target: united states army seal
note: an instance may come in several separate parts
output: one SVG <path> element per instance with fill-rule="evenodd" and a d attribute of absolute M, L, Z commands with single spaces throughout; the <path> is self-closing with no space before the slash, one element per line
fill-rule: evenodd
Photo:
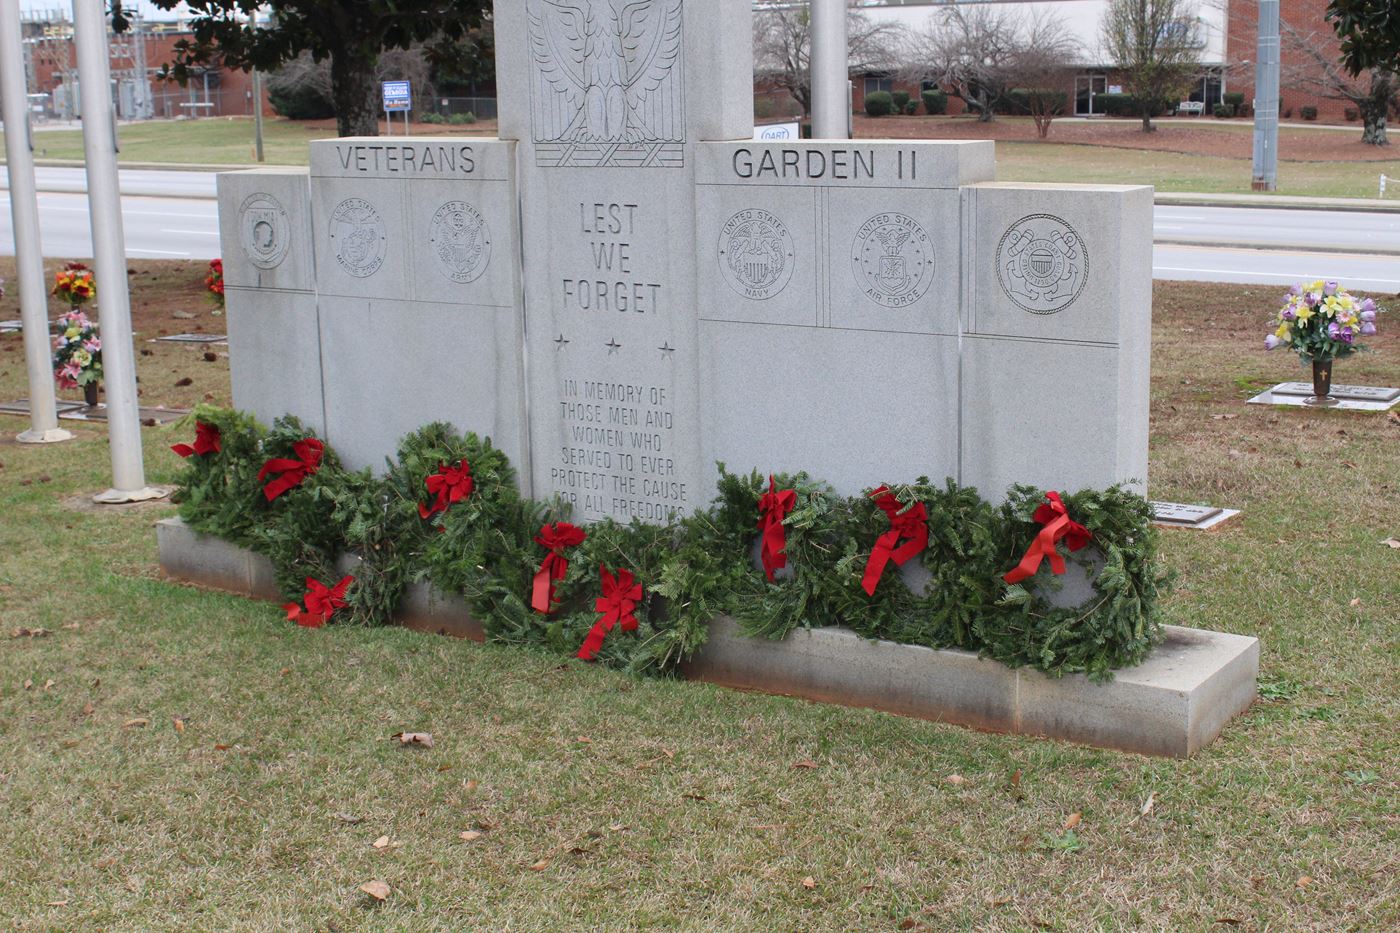
<path fill-rule="evenodd" d="M 268 270 L 278 267 L 285 257 L 289 246 L 289 223 L 286 210 L 275 197 L 266 193 L 254 193 L 244 200 L 239 208 L 238 219 L 241 246 L 251 263 L 258 268 Z"/>
<path fill-rule="evenodd" d="M 1020 219 L 1005 232 L 997 248 L 996 263 L 999 282 L 1006 295 L 1019 307 L 1034 314 L 1050 315 L 1064 310 L 1078 298 L 1087 280 L 1088 260 L 1085 246 L 1079 234 L 1062 218 L 1049 214 L 1033 214 Z"/>
<path fill-rule="evenodd" d="M 717 247 L 720 270 L 725 280 L 733 290 L 744 297 L 756 300 L 767 299 L 781 292 L 791 278 L 795 253 L 791 235 L 783 222 L 767 210 L 753 208 L 737 212 L 722 226 Z"/>
<path fill-rule="evenodd" d="M 342 201 L 333 212 L 330 223 L 330 240 L 338 263 L 347 274 L 359 278 L 371 276 L 382 266 L 388 248 L 385 224 L 373 205 L 363 199 L 351 198 Z"/>
<path fill-rule="evenodd" d="M 449 280 L 461 284 L 472 282 L 484 272 L 490 260 L 491 241 L 489 231 L 483 216 L 476 208 L 464 201 L 449 201 L 436 210 L 431 223 L 430 242 L 433 255 L 439 269 Z"/>
<path fill-rule="evenodd" d="M 902 213 L 888 212 L 870 217 L 857 231 L 852 246 L 852 259 L 854 275 L 865 296 L 875 303 L 892 308 L 903 308 L 919 300 L 926 292 L 933 278 L 935 263 L 932 245 L 926 232 L 914 219 Z"/>

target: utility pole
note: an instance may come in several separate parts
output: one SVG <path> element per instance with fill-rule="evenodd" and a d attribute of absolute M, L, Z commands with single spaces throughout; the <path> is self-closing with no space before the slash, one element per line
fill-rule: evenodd
<path fill-rule="evenodd" d="M 118 179 L 115 112 L 110 92 L 110 67 L 104 4 L 95 0 L 73 0 L 75 44 L 78 64 L 87 185 L 96 278 L 113 481 L 113 488 L 94 496 L 94 501 L 105 503 L 134 502 L 164 497 L 164 491 L 146 487 L 141 442 L 127 271 Z"/>
<path fill-rule="evenodd" d="M 0 0 L 0 113 L 4 123 L 10 199 L 29 390 L 31 428 L 17 436 L 23 443 L 51 443 L 70 439 L 74 435 L 58 427 L 47 309 L 47 293 L 43 265 L 29 117 L 28 88 L 25 74 L 19 0 Z"/>
<path fill-rule="evenodd" d="M 849 80 L 846 0 L 810 0 L 810 43 L 809 66 L 812 95 L 812 137 L 819 139 L 849 139 L 849 117 L 848 88 Z"/>
<path fill-rule="evenodd" d="M 263 132 L 263 101 L 261 73 L 254 67 L 251 72 L 252 82 L 253 108 L 255 138 L 254 142 L 255 160 L 260 163 L 265 162 Z"/>
<path fill-rule="evenodd" d="M 1258 8 L 1259 14 L 1255 82 L 1253 150 L 1252 189 L 1258 191 L 1274 191 L 1277 187 L 1277 167 L 1280 55 L 1279 0 L 1259 0 Z"/>

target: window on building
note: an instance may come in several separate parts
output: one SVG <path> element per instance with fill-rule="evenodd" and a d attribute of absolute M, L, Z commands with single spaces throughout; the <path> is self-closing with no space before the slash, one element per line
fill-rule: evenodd
<path fill-rule="evenodd" d="M 893 92 L 893 82 L 891 78 L 885 77 L 866 77 L 864 84 L 864 91 L 866 95 L 879 91 Z"/>

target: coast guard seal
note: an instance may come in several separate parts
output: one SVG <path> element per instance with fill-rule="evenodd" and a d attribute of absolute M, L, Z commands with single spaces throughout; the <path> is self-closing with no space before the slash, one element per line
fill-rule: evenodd
<path fill-rule="evenodd" d="M 791 235 L 783 222 L 767 210 L 753 208 L 737 212 L 722 226 L 717 247 L 720 270 L 725 280 L 734 291 L 747 298 L 763 301 L 781 292 L 791 278 L 794 259 L 794 249 Z"/>
<path fill-rule="evenodd" d="M 275 268 L 283 261 L 289 246 L 289 224 L 287 212 L 276 198 L 269 194 L 260 192 L 251 195 L 242 202 L 239 209 L 238 220 L 241 244 L 250 262 L 259 269 L 269 270 Z"/>
<path fill-rule="evenodd" d="M 476 208 L 464 201 L 448 201 L 435 212 L 431 223 L 430 236 L 431 249 L 438 268 L 448 279 L 459 284 L 471 283 L 482 274 L 489 263 L 491 243 L 489 232 L 484 217 Z"/>
<path fill-rule="evenodd" d="M 1088 258 L 1082 238 L 1064 219 L 1050 214 L 1033 214 L 1020 219 L 1005 232 L 997 248 L 996 264 L 999 283 L 1008 297 L 1022 309 L 1035 314 L 1048 315 L 1064 310 L 1078 298 L 1087 280 Z"/>
<path fill-rule="evenodd" d="M 387 247 L 387 240 L 384 222 L 372 204 L 360 198 L 351 198 L 340 202 L 333 212 L 330 224 L 330 236 L 332 248 L 339 264 L 347 274 L 359 278 L 372 276 L 383 264 Z"/>
<path fill-rule="evenodd" d="M 902 308 L 914 303 L 924 295 L 933 277 L 935 265 L 932 245 L 924 228 L 912 218 L 902 213 L 888 212 L 870 217 L 857 231 L 852 246 L 852 259 L 854 275 L 865 296 L 876 303 L 891 308 Z"/>

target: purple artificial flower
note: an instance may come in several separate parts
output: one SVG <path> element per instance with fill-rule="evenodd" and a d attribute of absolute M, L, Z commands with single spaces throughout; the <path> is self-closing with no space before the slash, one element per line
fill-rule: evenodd
<path fill-rule="evenodd" d="M 1343 329 L 1335 322 L 1331 322 L 1328 326 L 1327 330 L 1329 337 L 1335 340 L 1340 339 L 1339 336 Z"/>
<path fill-rule="evenodd" d="M 1266 350 L 1272 350 L 1284 344 L 1284 341 L 1275 335 L 1271 334 L 1265 337 L 1265 346 Z"/>
<path fill-rule="evenodd" d="M 1321 302 L 1321 297 L 1318 293 L 1310 292 L 1304 296 L 1305 303 L 1310 307 L 1315 307 Z"/>
<path fill-rule="evenodd" d="M 1285 321 L 1292 321 L 1296 319 L 1296 312 L 1291 305 L 1284 308 L 1280 313 L 1280 318 Z"/>
<path fill-rule="evenodd" d="M 1363 312 L 1374 312 L 1376 309 L 1376 305 L 1373 299 L 1367 298 L 1360 303 L 1360 310 Z"/>
<path fill-rule="evenodd" d="M 1340 331 L 1339 339 L 1346 344 L 1351 344 L 1354 340 L 1354 335 L 1350 329 L 1345 329 L 1345 328 Z"/>
<path fill-rule="evenodd" d="M 1373 322 L 1376 318 L 1377 315 L 1375 310 L 1367 310 L 1363 309 L 1360 313 L 1359 317 L 1362 322 Z"/>
<path fill-rule="evenodd" d="M 1377 329 L 1374 323 L 1367 322 L 1362 324 L 1360 331 L 1362 336 L 1372 336 L 1377 333 Z"/>
<path fill-rule="evenodd" d="M 1324 285 L 1324 289 L 1323 294 L 1326 296 L 1331 296 L 1335 294 L 1339 287 L 1339 283 L 1336 281 L 1327 281 Z"/>
<path fill-rule="evenodd" d="M 1289 289 L 1287 294 L 1291 297 L 1300 294 L 1301 290 L 1300 286 L 1297 284 L 1293 284 Z"/>

